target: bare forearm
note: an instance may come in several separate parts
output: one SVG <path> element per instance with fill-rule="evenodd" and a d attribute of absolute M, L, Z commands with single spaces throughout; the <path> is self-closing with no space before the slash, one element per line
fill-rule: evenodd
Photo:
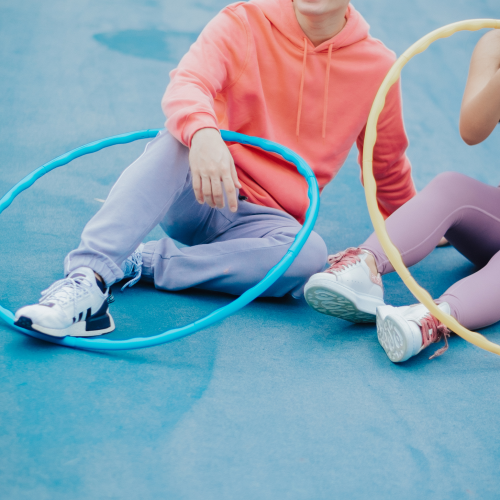
<path fill-rule="evenodd" d="M 476 46 L 471 60 L 468 79 L 463 98 L 460 119 L 460 133 L 464 141 L 470 145 L 478 144 L 488 137 L 500 120 L 500 30 L 492 30 L 482 37 Z"/>
<path fill-rule="evenodd" d="M 464 141 L 470 145 L 475 145 L 485 140 L 492 132 L 500 120 L 500 70 L 497 70 L 495 74 L 488 83 L 485 88 L 474 97 L 462 106 L 460 121 L 460 133 Z"/>

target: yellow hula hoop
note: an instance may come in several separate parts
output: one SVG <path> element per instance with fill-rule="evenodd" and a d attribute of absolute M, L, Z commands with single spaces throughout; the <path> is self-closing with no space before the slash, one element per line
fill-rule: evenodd
<path fill-rule="evenodd" d="M 500 29 L 500 20 L 485 19 L 463 21 L 447 25 L 428 34 L 415 43 L 400 56 L 389 71 L 377 93 L 368 118 L 363 151 L 363 173 L 366 199 L 370 216 L 377 236 L 386 254 L 394 268 L 405 284 L 419 302 L 426 306 L 430 312 L 451 330 L 469 342 L 487 351 L 500 355 L 500 346 L 487 340 L 483 335 L 470 331 L 458 323 L 456 319 L 442 311 L 436 305 L 428 292 L 417 284 L 403 262 L 400 253 L 388 236 L 384 219 L 380 212 L 376 197 L 376 184 L 373 173 L 373 152 L 377 137 L 377 125 L 378 119 L 384 107 L 387 94 L 393 84 L 397 82 L 404 66 L 416 55 L 425 51 L 436 40 L 448 37 L 457 32 L 465 30 L 474 31 L 485 28 L 493 28 Z"/>

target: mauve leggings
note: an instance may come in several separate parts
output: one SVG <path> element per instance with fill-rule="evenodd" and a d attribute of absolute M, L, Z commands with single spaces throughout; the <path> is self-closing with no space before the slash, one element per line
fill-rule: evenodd
<path fill-rule="evenodd" d="M 438 176 L 420 193 L 390 216 L 386 221 L 388 234 L 401 253 L 405 266 L 412 266 L 431 253 L 443 236 L 461 253 L 480 269 L 477 272 L 457 282 L 444 293 L 436 302 L 447 302 L 450 306 L 452 315 L 464 326 L 470 329 L 475 329 L 487 326 L 500 321 L 500 189 L 482 183 L 459 173 L 449 172 Z M 394 271 L 374 233 L 359 247 L 368 250 L 374 254 L 379 271 L 383 275 Z"/>

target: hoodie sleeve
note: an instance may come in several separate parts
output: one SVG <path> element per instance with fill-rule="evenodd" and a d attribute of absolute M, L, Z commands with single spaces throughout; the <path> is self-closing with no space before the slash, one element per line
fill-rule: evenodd
<path fill-rule="evenodd" d="M 379 118 L 377 129 L 377 141 L 374 149 L 373 164 L 373 171 L 377 186 L 377 199 L 382 215 L 386 218 L 415 195 L 416 191 L 411 174 L 411 165 L 406 153 L 408 142 L 403 122 L 400 84 L 399 82 L 392 87 L 387 96 L 386 104 Z M 366 125 L 357 139 L 357 145 L 359 152 L 358 161 L 361 166 Z"/>
<path fill-rule="evenodd" d="M 236 13 L 237 4 L 220 12 L 204 29 L 197 40 L 170 75 L 171 80 L 162 99 L 162 108 L 167 119 L 165 125 L 172 135 L 186 146 L 190 146 L 193 135 L 202 128 L 219 128 L 214 107 L 215 96 L 236 82 L 243 71 L 248 50 L 248 31 L 246 26 Z"/>

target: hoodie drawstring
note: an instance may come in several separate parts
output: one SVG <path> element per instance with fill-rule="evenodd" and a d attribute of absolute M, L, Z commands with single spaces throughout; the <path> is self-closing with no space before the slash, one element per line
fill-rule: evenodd
<path fill-rule="evenodd" d="M 305 76 L 306 65 L 307 59 L 307 38 L 304 37 L 304 51 L 302 69 L 301 82 L 300 84 L 299 97 L 296 130 L 296 135 L 299 136 L 300 124 L 301 112 L 302 108 L 303 92 Z"/>
<path fill-rule="evenodd" d="M 324 95 L 323 112 L 322 135 L 323 140 L 326 136 L 326 128 L 327 114 L 328 102 L 329 82 L 331 62 L 332 44 L 330 44 L 328 50 L 328 58 L 326 70 L 325 83 Z"/>
<path fill-rule="evenodd" d="M 327 112 L 328 104 L 329 82 L 331 64 L 332 44 L 330 44 L 328 50 L 328 59 L 326 68 L 325 81 L 323 105 L 322 135 L 322 139 L 326 137 L 326 130 Z M 308 45 L 306 36 L 304 38 L 304 53 L 303 58 L 301 80 L 300 84 L 297 116 L 296 131 L 296 135 L 298 138 L 300 131 L 300 123 L 303 100 L 303 94 L 305 78 L 307 58 L 307 49 Z"/>

